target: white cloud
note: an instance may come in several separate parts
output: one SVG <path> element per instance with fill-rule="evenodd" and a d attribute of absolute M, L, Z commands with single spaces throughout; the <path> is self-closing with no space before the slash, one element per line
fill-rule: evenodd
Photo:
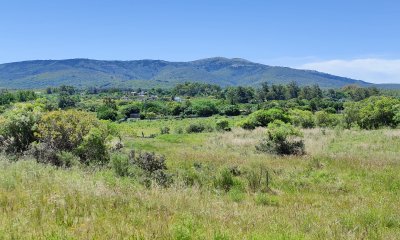
<path fill-rule="evenodd" d="M 394 60 L 371 58 L 364 59 L 344 60 L 335 60 L 315 62 L 307 63 L 297 67 L 303 69 L 315 70 L 336 75 L 365 81 L 375 83 L 400 83 L 400 59 L 392 59 Z"/>

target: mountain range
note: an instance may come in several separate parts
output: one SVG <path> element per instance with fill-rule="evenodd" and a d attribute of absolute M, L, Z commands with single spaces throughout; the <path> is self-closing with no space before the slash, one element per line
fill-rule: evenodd
<path fill-rule="evenodd" d="M 172 62 L 160 60 L 109 61 L 85 59 L 47 60 L 37 60 L 0 64 L 0 88 L 24 89 L 28 88 L 37 89 L 51 86 L 68 85 L 83 88 L 93 86 L 101 88 L 120 87 L 144 88 L 157 87 L 170 87 L 183 82 L 192 81 L 216 84 L 222 86 L 257 86 L 264 82 L 277 84 L 295 81 L 302 86 L 316 84 L 323 88 L 337 88 L 352 84 L 356 84 L 364 87 L 371 86 L 386 88 L 400 88 L 400 84 L 377 85 L 363 81 L 333 75 L 310 70 L 302 70 L 285 67 L 271 66 L 252 62 L 238 58 L 231 59 L 219 57 L 186 62 Z"/>

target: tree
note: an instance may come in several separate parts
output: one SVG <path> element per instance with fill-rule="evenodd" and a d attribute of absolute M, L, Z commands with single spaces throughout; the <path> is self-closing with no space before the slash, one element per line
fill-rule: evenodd
<path fill-rule="evenodd" d="M 290 99 L 297 98 L 299 95 L 300 89 L 297 83 L 298 82 L 293 81 L 289 83 L 286 87 L 286 99 Z"/>
<path fill-rule="evenodd" d="M 267 99 L 270 100 L 284 100 L 286 99 L 285 94 L 285 87 L 283 85 L 279 84 L 280 85 L 272 85 L 268 94 L 267 95 Z"/>
<path fill-rule="evenodd" d="M 256 101 L 261 103 L 264 102 L 266 99 L 267 101 L 267 96 L 269 91 L 269 87 L 267 83 L 268 82 L 263 82 L 262 84 L 261 82 L 261 87 L 257 89 L 256 88 L 255 97 Z"/>

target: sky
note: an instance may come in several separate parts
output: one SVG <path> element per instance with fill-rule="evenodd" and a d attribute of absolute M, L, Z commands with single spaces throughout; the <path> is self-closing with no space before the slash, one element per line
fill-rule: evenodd
<path fill-rule="evenodd" d="M 310 0 L 162 0 L 22 0 L 0 1 L 0 63 L 28 60 L 82 58 L 113 60 L 159 59 L 171 61 L 187 61 L 218 56 L 231 58 L 237 57 L 264 64 L 316 70 L 347 77 L 378 83 L 400 83 L 400 0 L 336 0 L 332 1 Z"/>

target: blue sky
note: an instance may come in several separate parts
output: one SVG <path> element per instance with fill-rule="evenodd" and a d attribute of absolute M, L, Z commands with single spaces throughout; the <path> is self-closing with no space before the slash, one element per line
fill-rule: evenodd
<path fill-rule="evenodd" d="M 262 1 L 220 0 L 171 0 L 167 1 L 83 0 L 12 0 L 0 2 L 0 63 L 38 59 L 52 59 L 81 58 L 126 60 L 143 59 L 160 59 L 174 61 L 185 61 L 217 56 L 232 57 L 239 57 L 266 64 L 312 69 L 375 82 L 400 82 L 400 1 L 390 0 L 372 0 L 368 1 L 352 0 L 319 1 L 313 0 L 266 0 Z"/>

